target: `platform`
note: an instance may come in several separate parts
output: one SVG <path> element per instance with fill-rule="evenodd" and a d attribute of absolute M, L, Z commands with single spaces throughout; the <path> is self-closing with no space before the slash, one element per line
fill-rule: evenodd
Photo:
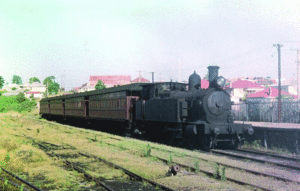
<path fill-rule="evenodd" d="M 258 122 L 240 121 L 236 121 L 233 123 L 240 124 L 249 124 L 253 126 L 254 132 L 253 136 L 249 137 L 248 138 L 252 140 L 261 140 L 263 144 L 266 149 L 270 144 L 272 146 L 277 145 L 281 146 L 285 148 L 292 148 L 296 153 L 300 152 L 299 146 L 300 124 L 290 123 L 282 123 L 262 122 Z"/>
<path fill-rule="evenodd" d="M 236 121 L 233 123 L 242 124 L 251 124 L 253 127 L 258 128 L 264 128 L 280 130 L 280 129 L 285 130 L 300 130 L 300 124 L 290 123 L 280 123 L 264 122 L 260 122 L 242 121 Z"/>

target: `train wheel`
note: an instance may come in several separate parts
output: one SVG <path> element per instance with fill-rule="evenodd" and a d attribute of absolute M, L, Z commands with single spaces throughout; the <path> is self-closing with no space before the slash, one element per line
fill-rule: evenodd
<path fill-rule="evenodd" d="M 187 137 L 187 141 L 188 143 L 189 149 L 195 149 L 197 145 L 197 139 L 195 135 L 190 135 Z"/>
<path fill-rule="evenodd" d="M 229 148 L 234 150 L 238 149 L 238 148 L 240 144 L 240 143 L 237 138 L 232 138 L 232 141 L 230 143 Z"/>
<path fill-rule="evenodd" d="M 182 132 L 178 132 L 177 134 L 176 132 L 176 138 L 177 142 L 180 146 L 184 145 L 185 140 L 182 134 Z"/>
<path fill-rule="evenodd" d="M 212 139 L 213 140 L 211 136 L 207 135 L 205 135 L 202 137 L 202 141 L 200 142 L 202 142 L 201 146 L 203 150 L 208 151 L 212 148 L 213 143 Z"/>

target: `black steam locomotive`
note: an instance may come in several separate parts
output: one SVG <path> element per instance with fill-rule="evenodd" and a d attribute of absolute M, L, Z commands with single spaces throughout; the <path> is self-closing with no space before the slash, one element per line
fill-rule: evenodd
<path fill-rule="evenodd" d="M 118 127 L 124 127 L 117 131 L 123 131 L 128 135 L 136 136 L 141 135 L 148 138 L 170 143 L 176 142 L 181 145 L 187 142 L 190 148 L 200 148 L 208 150 L 221 142 L 233 148 L 237 147 L 244 133 L 253 134 L 253 129 L 250 125 L 234 124 L 231 114 L 231 106 L 230 95 L 223 88 L 225 84 L 225 80 L 222 76 L 218 76 L 219 66 L 209 66 L 209 89 L 201 89 L 201 77 L 194 72 L 189 78 L 188 89 L 186 84 L 174 82 L 132 84 L 123 86 L 88 92 L 50 98 L 42 99 L 40 103 L 40 114 L 44 117 L 61 118 L 65 119 L 72 118 L 81 118 L 88 121 L 94 120 L 98 121 L 115 122 L 122 122 Z"/>
<path fill-rule="evenodd" d="M 158 139 L 163 140 L 168 140 L 172 142 L 176 140 L 179 144 L 183 144 L 186 140 L 191 148 L 200 148 L 207 150 L 215 146 L 218 142 L 222 142 L 236 149 L 241 140 L 241 137 L 245 132 L 251 135 L 253 134 L 253 128 L 249 125 L 234 124 L 231 114 L 231 105 L 230 96 L 223 88 L 225 84 L 225 80 L 222 76 L 218 76 L 219 66 L 209 66 L 209 89 L 201 89 L 201 77 L 194 72 L 189 78 L 188 88 L 187 92 L 185 84 L 168 82 L 169 83 L 160 83 L 143 85 L 142 97 L 135 103 L 135 122 L 136 132 L 145 132 Z"/>

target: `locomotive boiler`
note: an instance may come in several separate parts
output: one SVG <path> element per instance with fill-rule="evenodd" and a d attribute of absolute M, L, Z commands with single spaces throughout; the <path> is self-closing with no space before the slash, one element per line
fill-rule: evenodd
<path fill-rule="evenodd" d="M 135 132 L 142 133 L 160 141 L 166 140 L 170 143 L 175 141 L 180 144 L 187 142 L 190 148 L 200 148 L 208 150 L 218 144 L 226 144 L 232 148 L 236 148 L 240 142 L 244 133 L 253 134 L 253 128 L 249 125 L 234 124 L 231 114 L 231 106 L 230 95 L 223 89 L 226 80 L 222 76 L 218 76 L 219 66 L 209 66 L 209 89 L 201 89 L 201 77 L 195 72 L 189 77 L 188 90 L 185 84 L 172 82 L 149 84 L 143 85 L 143 90 L 141 98 L 135 104 Z"/>

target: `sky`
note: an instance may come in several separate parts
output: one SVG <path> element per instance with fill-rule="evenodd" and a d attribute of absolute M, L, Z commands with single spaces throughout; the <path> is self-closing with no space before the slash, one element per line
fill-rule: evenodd
<path fill-rule="evenodd" d="M 153 71 L 155 81 L 187 81 L 189 76 L 195 71 L 202 77 L 207 73 L 207 66 L 212 65 L 220 66 L 219 74 L 226 78 L 249 77 L 256 76 L 278 78 L 278 52 L 274 44 L 281 44 L 281 65 L 283 78 L 291 78 L 297 74 L 297 53 L 296 49 L 300 49 L 300 1 L 284 0 L 254 0 L 250 1 L 236 0 L 227 1 L 221 0 L 142 0 L 77 0 L 23 0 L 0 0 L 0 74 L 7 82 L 11 82 L 13 75 L 18 75 L 22 77 L 23 83 L 27 83 L 30 77 L 37 76 L 41 81 L 48 76 L 55 76 L 58 83 L 63 85 L 67 90 L 81 85 L 89 81 L 89 75 L 131 75 L 132 80 L 139 76 L 139 70 L 142 76 L 150 80 Z"/>

